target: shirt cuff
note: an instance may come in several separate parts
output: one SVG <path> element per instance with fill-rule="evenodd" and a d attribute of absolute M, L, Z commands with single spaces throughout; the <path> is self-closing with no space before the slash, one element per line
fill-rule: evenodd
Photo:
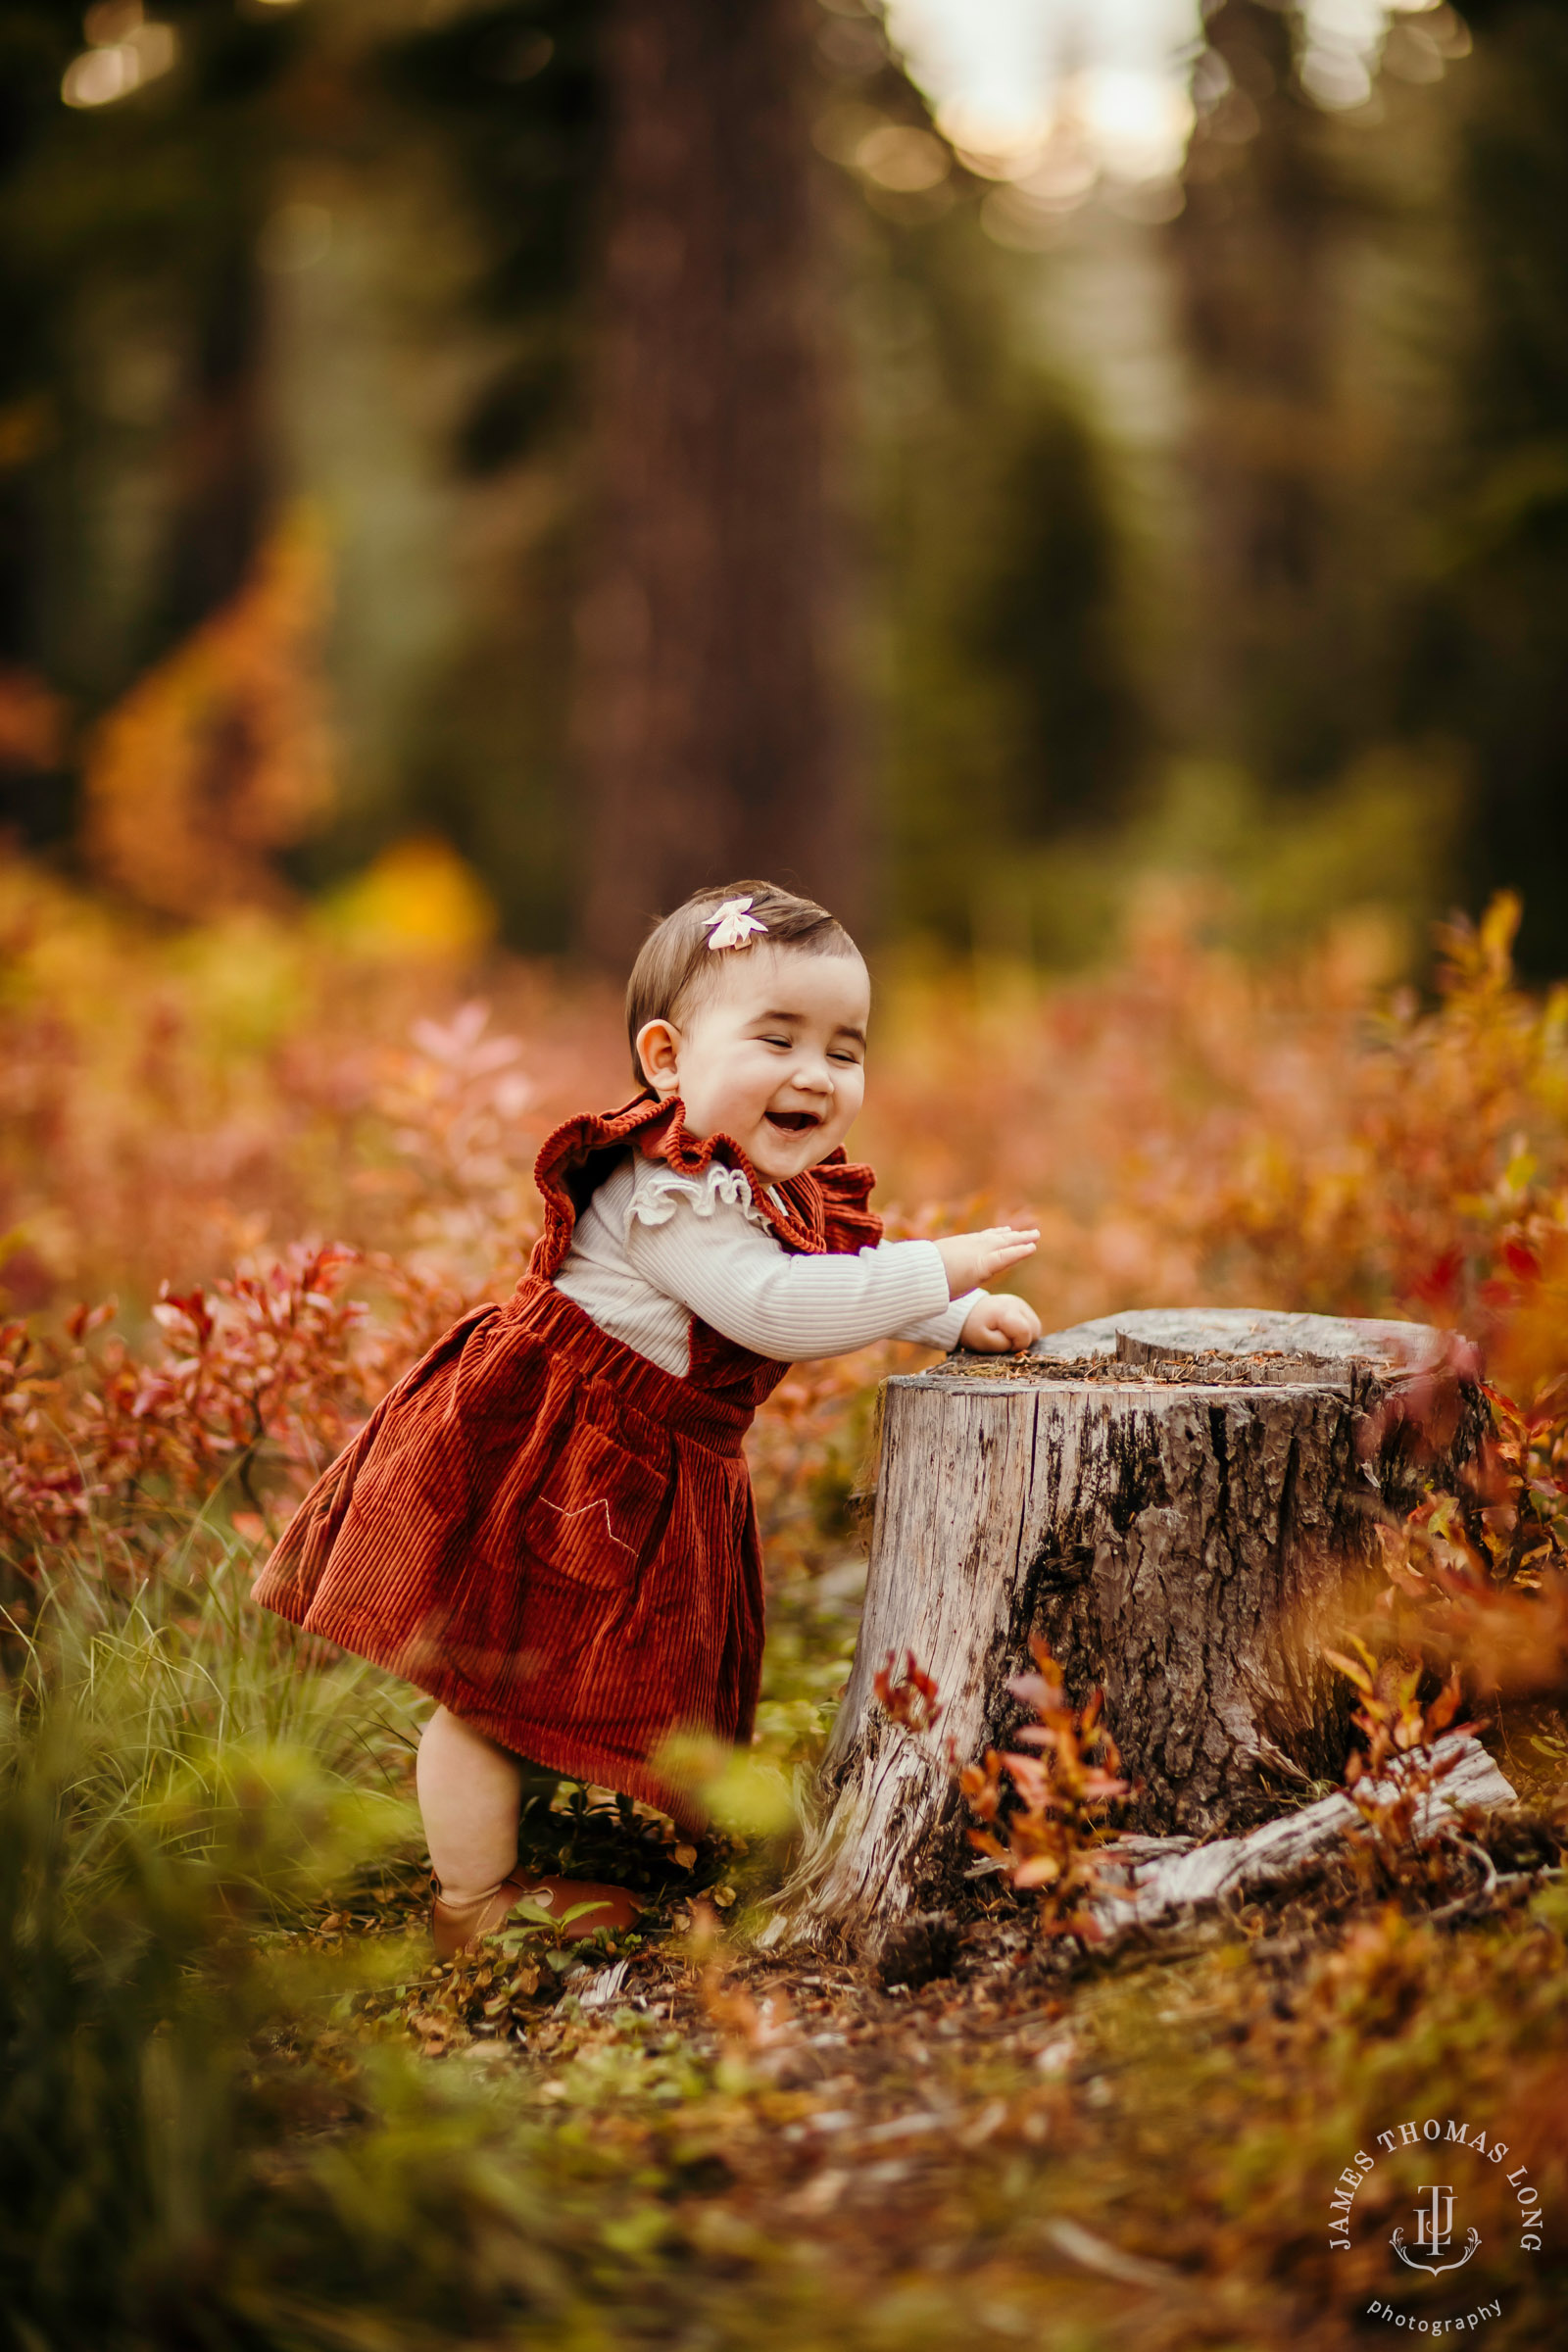
<path fill-rule="evenodd" d="M 942 1309 L 903 1328 L 895 1336 L 902 1340 L 950 1351 L 957 1346 L 964 1323 L 976 1302 L 989 1295 L 982 1289 L 976 1289 L 952 1300 Z"/>

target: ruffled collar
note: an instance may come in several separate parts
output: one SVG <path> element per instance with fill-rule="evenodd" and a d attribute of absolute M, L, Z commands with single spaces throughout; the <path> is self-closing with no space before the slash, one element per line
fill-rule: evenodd
<path fill-rule="evenodd" d="M 545 1227 L 531 1264 L 532 1272 L 550 1280 L 564 1258 L 575 1221 L 598 1180 L 591 1162 L 629 1146 L 683 1176 L 698 1178 L 714 1162 L 744 1174 L 757 1207 L 785 1248 L 806 1255 L 844 1251 L 873 1245 L 881 1236 L 881 1222 L 867 1204 L 874 1178 L 870 1167 L 849 1161 L 841 1146 L 813 1169 L 774 1186 L 762 1178 L 735 1139 L 720 1134 L 699 1140 L 686 1127 L 680 1099 L 662 1100 L 648 1090 L 613 1111 L 569 1118 L 547 1139 L 536 1160 L 535 1176 L 546 1209 Z"/>
<path fill-rule="evenodd" d="M 646 1156 L 688 1178 L 701 1178 L 715 1161 L 745 1176 L 755 1204 L 786 1245 L 801 1253 L 821 1253 L 827 1249 L 821 1193 L 812 1170 L 778 1184 L 763 1178 L 736 1140 L 721 1133 L 700 1140 L 685 1127 L 683 1105 L 678 1097 L 663 1102 L 653 1097 L 651 1117 L 636 1130 L 636 1147 Z M 841 1146 L 820 1164 L 824 1167 L 847 1164 Z"/>

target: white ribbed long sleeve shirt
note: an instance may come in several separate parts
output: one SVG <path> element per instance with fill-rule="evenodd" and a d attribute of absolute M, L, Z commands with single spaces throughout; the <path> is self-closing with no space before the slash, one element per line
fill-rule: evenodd
<path fill-rule="evenodd" d="M 980 1291 L 951 1301 L 941 1255 L 931 1242 L 884 1243 L 852 1255 L 802 1256 L 785 1250 L 753 1201 L 745 1175 L 713 1163 L 698 1178 L 689 1178 L 628 1151 L 576 1220 L 572 1244 L 555 1284 L 611 1335 L 678 1378 L 689 1375 L 691 1316 L 758 1354 L 780 1361 L 809 1361 L 893 1337 L 952 1348 Z"/>

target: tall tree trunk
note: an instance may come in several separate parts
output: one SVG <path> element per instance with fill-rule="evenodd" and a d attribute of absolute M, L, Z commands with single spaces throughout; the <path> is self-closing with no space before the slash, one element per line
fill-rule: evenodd
<path fill-rule="evenodd" d="M 1185 207 L 1173 229 L 1194 389 L 1188 468 L 1194 497 L 1200 655 L 1190 673 L 1200 707 L 1185 714 L 1196 737 L 1272 780 L 1324 772 L 1344 751 L 1336 733 L 1346 683 L 1330 582 L 1338 447 L 1330 389 L 1333 328 L 1328 270 L 1332 204 L 1319 111 L 1294 80 L 1298 11 L 1274 0 L 1224 0 L 1204 18 L 1206 49 L 1194 74 L 1199 117 L 1185 171 Z"/>
<path fill-rule="evenodd" d="M 1568 969 L 1568 558 L 1561 453 L 1568 444 L 1568 245 L 1562 226 L 1568 203 L 1568 10 L 1547 0 L 1466 0 L 1461 14 L 1475 29 L 1476 55 L 1463 67 L 1461 173 L 1457 209 L 1469 259 L 1468 334 L 1458 361 L 1459 465 L 1442 526 L 1457 557 L 1435 582 L 1409 691 L 1423 719 L 1474 747 L 1475 765 L 1461 863 L 1467 903 L 1478 906 L 1492 890 L 1524 882 L 1526 900 L 1518 957 L 1525 970 L 1545 979 Z"/>
<path fill-rule="evenodd" d="M 757 871 L 818 893 L 853 916 L 860 871 L 832 639 L 840 576 L 826 449 L 821 273 L 808 115 L 811 67 L 806 0 L 611 0 L 605 39 L 612 144 L 597 360 L 597 523 L 580 624 L 577 741 L 588 801 L 584 943 L 595 956 L 620 963 L 656 915 L 702 883 Z"/>

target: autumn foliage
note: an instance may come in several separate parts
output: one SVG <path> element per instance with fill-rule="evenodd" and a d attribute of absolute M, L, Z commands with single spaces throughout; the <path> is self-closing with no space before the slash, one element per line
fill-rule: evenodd
<path fill-rule="evenodd" d="M 959 1787 L 980 1827 L 969 1832 L 970 1842 L 985 1856 L 1002 1864 L 1012 1886 L 1037 1896 L 1040 1926 L 1047 1934 L 1073 1934 L 1093 1942 L 1101 1934 L 1086 1908 L 1099 1879 L 1098 1845 L 1117 1801 L 1131 1793 L 1131 1784 L 1118 1777 L 1122 1760 L 1102 1719 L 1102 1700 L 1098 1690 L 1081 1709 L 1067 1704 L 1061 1670 L 1043 1641 L 1031 1642 L 1036 1672 L 1008 1679 L 1008 1691 L 1033 1714 L 1013 1735 L 1018 1746 L 1010 1751 L 988 1750 L 981 1762 L 962 1767 Z"/>
<path fill-rule="evenodd" d="M 934 1677 L 920 1667 L 912 1651 L 907 1651 L 903 1669 L 896 1668 L 894 1653 L 889 1651 L 873 1679 L 874 1694 L 884 1713 L 895 1723 L 915 1733 L 932 1729 L 945 1711 Z"/>
<path fill-rule="evenodd" d="M 270 855 L 300 840 L 330 805 L 332 760 L 325 703 L 322 645 L 327 600 L 325 556 L 318 535 L 302 518 L 276 532 L 236 596 L 138 683 L 100 724 L 86 751 L 84 785 L 86 849 L 97 871 L 145 906 L 184 917 L 208 916 L 219 907 L 287 903 Z"/>
<path fill-rule="evenodd" d="M 623 1092 L 613 1000 L 534 968 L 493 960 L 478 994 L 466 949 L 435 954 L 416 922 L 404 951 L 342 915 L 234 917 L 175 935 L 149 931 L 15 863 L 0 878 L 0 1027 L 8 1109 L 0 1144 L 0 1296 L 9 1307 L 0 1358 L 0 1530 L 13 1570 L 27 1576 L 84 1538 L 112 1564 L 200 1563 L 190 1536 L 207 1514 L 261 1542 L 387 1387 L 457 1314 L 515 1282 L 536 1230 L 531 1158 L 557 1118 Z M 1439 1666 L 1461 1648 L 1496 1681 L 1559 1690 L 1568 1641 L 1562 1598 L 1568 1487 L 1568 992 L 1530 997 L 1509 970 L 1516 905 L 1500 900 L 1478 928 L 1448 928 L 1431 999 L 1382 977 L 1376 938 L 1351 927 L 1297 961 L 1260 969 L 1204 945 L 1197 910 L 1166 899 L 1147 906 L 1118 967 L 1048 986 L 1014 972 L 894 973 L 882 992 L 860 1146 L 875 1162 L 895 1233 L 1027 1208 L 1043 1227 L 1042 1250 L 1022 1276 L 1051 1329 L 1118 1306 L 1200 1301 L 1410 1315 L 1462 1330 L 1487 1355 L 1493 1429 L 1460 1493 L 1429 1495 L 1406 1528 L 1386 1528 L 1389 1642 Z M 909 1352 L 887 1348 L 792 1373 L 758 1425 L 752 1454 L 776 1577 L 824 1562 L 844 1544 L 864 1471 L 870 1388 Z"/>

